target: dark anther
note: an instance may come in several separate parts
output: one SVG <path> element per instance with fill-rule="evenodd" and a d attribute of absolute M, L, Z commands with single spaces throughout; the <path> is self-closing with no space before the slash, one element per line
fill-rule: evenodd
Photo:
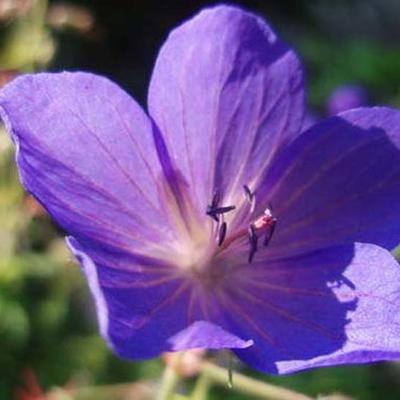
<path fill-rule="evenodd" d="M 229 206 L 221 207 L 218 206 L 220 199 L 220 197 L 218 191 L 215 191 L 213 195 L 212 201 L 211 204 L 207 206 L 206 214 L 212 218 L 217 222 L 219 222 L 219 215 L 224 214 L 233 210 L 237 207 L 233 206 Z"/>
<path fill-rule="evenodd" d="M 250 204 L 250 213 L 253 213 L 255 206 L 255 200 L 256 200 L 254 192 L 253 193 L 247 185 L 243 185 L 244 193 L 246 201 Z"/>
<path fill-rule="evenodd" d="M 215 189 L 212 199 L 211 204 L 207 206 L 206 215 L 210 216 L 212 218 L 217 222 L 219 222 L 219 219 L 217 215 L 214 211 L 218 206 L 220 198 L 219 192 L 216 190 Z"/>
<path fill-rule="evenodd" d="M 224 222 L 220 225 L 218 233 L 218 246 L 221 246 L 226 236 L 227 228 L 227 224 L 228 223 Z"/>
<path fill-rule="evenodd" d="M 273 219 L 267 230 L 265 234 L 264 241 L 264 246 L 268 246 L 269 243 L 274 233 L 276 225 L 276 219 Z"/>
<path fill-rule="evenodd" d="M 211 206 L 208 206 L 207 209 L 206 214 L 218 222 L 219 220 L 218 215 L 224 214 L 233 210 L 237 207 L 233 206 L 231 206 L 221 207 L 211 208 Z"/>
<path fill-rule="evenodd" d="M 214 219 L 217 222 L 219 222 L 219 219 L 216 213 L 215 212 L 215 208 L 214 208 L 210 205 L 207 206 L 206 215 L 207 215 Z"/>
<path fill-rule="evenodd" d="M 251 263 L 257 250 L 258 241 L 258 237 L 256 233 L 256 229 L 254 225 L 252 223 L 249 227 L 248 234 L 250 245 L 250 251 L 248 259 L 248 262 Z"/>
<path fill-rule="evenodd" d="M 218 215 L 219 214 L 224 214 L 233 210 L 237 207 L 233 206 L 226 206 L 224 207 L 218 207 L 213 209 L 212 211 L 213 213 Z"/>
<path fill-rule="evenodd" d="M 248 233 L 249 237 L 249 241 L 252 247 L 257 247 L 257 244 L 258 238 L 256 234 L 256 229 L 253 223 L 249 226 Z"/>
<path fill-rule="evenodd" d="M 254 195 L 251 191 L 247 185 L 243 185 L 243 187 L 245 194 L 246 199 L 250 202 L 252 202 Z"/>

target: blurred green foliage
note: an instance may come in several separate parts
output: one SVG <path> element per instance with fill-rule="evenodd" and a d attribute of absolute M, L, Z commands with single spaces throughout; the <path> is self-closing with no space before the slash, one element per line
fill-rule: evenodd
<path fill-rule="evenodd" d="M 373 103 L 380 104 L 388 103 L 394 106 L 400 106 L 400 82 L 399 78 L 400 64 L 400 47 L 386 46 L 373 41 L 358 41 L 350 40 L 344 43 L 339 48 L 334 41 L 305 37 L 299 43 L 300 52 L 309 66 L 311 78 L 310 85 L 310 104 L 317 109 L 323 110 L 324 103 L 333 89 L 342 84 L 356 82 L 367 88 L 372 95 Z"/>
<path fill-rule="evenodd" d="M 47 9 L 47 0 L 34 1 L 23 17 L 13 20 L 8 27 L 3 27 L 1 39 L 0 65 L 2 69 L 17 69 L 21 71 L 31 71 L 44 66 L 49 62 L 54 53 L 53 42 L 45 24 Z M 7 0 L 3 3 L 7 4 Z"/>
<path fill-rule="evenodd" d="M 160 376 L 162 365 L 158 360 L 140 363 L 128 363 L 113 356 L 97 333 L 92 304 L 84 281 L 77 266 L 65 247 L 61 233 L 36 202 L 21 189 L 13 161 L 13 150 L 4 132 L 0 133 L 0 399 L 11 399 L 16 388 L 24 386 L 23 371 L 33 370 L 44 389 L 69 384 L 76 387 L 99 384 L 140 381 Z M 144 102 L 148 80 L 158 47 L 171 28 L 203 6 L 213 2 L 195 1 L 172 1 L 167 3 L 118 0 L 114 2 L 85 0 L 62 4 L 56 1 L 27 0 L 14 3 L 25 5 L 23 9 L 15 8 L 0 16 L 0 80 L 15 73 L 44 69 L 86 69 L 109 76 L 119 82 Z M 356 83 L 364 85 L 370 93 L 371 105 L 378 102 L 400 107 L 400 31 L 395 24 L 387 24 L 388 16 L 400 18 L 400 8 L 392 0 L 340 1 L 330 8 L 328 1 L 279 1 L 243 1 L 239 3 L 268 17 L 276 28 L 296 49 L 305 62 L 308 79 L 310 108 L 322 115 L 325 111 L 325 102 L 331 91 L 339 84 Z M 323 369 L 285 377 L 270 377 L 250 371 L 245 371 L 259 378 L 312 395 L 342 392 L 363 400 L 400 398 L 400 366 L 395 364 Z M 246 398 L 220 388 L 212 388 L 212 398 L 242 399 Z M 353 23 L 342 24 L 347 9 Z M 90 390 L 82 399 L 99 398 L 97 394 L 90 395 Z M 363 11 L 367 7 L 371 16 L 366 20 Z M 364 28 L 357 32 L 356 26 Z"/>

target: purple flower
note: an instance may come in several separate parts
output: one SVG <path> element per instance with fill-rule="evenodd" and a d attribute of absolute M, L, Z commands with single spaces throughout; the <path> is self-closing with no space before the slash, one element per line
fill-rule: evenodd
<path fill-rule="evenodd" d="M 286 373 L 312 367 L 398 358 L 400 354 L 400 269 L 389 250 L 400 242 L 400 112 L 386 108 L 357 109 L 326 120 L 301 134 L 304 109 L 303 74 L 297 57 L 262 20 L 237 8 L 221 6 L 205 10 L 173 31 L 159 53 L 150 84 L 147 115 L 134 100 L 109 80 L 85 72 L 26 75 L 10 83 L 0 93 L 1 114 L 15 142 L 21 180 L 69 235 L 68 244 L 83 267 L 96 302 L 101 333 L 119 355 L 133 359 L 145 359 L 166 352 L 192 348 L 229 349 L 254 368 L 273 373 Z"/>
<path fill-rule="evenodd" d="M 327 105 L 327 109 L 328 115 L 335 115 L 341 112 L 360 107 L 367 105 L 367 95 L 366 90 L 362 86 L 356 85 L 342 85 L 333 90 L 328 100 Z"/>

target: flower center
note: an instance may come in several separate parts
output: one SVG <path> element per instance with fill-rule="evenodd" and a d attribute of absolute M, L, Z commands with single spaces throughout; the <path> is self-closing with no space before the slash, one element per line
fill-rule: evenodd
<path fill-rule="evenodd" d="M 237 249 L 242 249 L 245 245 L 248 250 L 247 263 L 253 262 L 259 246 L 259 239 L 263 239 L 263 245 L 268 246 L 274 231 L 277 219 L 273 216 L 271 205 L 267 207 L 262 214 L 254 218 L 253 214 L 256 199 L 254 194 L 248 187 L 244 186 L 245 201 L 238 210 L 235 205 L 223 204 L 220 200 L 219 194 L 215 192 L 210 203 L 206 208 L 205 213 L 211 220 L 202 222 L 203 229 L 198 227 L 189 227 L 190 231 L 180 243 L 176 263 L 181 270 L 206 283 L 217 280 L 227 271 L 236 265 L 243 265 L 243 251 L 239 251 L 240 255 L 235 253 Z M 244 213 L 248 214 L 244 218 L 247 222 L 231 230 L 229 221 L 233 221 L 238 217 L 243 217 Z"/>
<path fill-rule="evenodd" d="M 258 241 L 260 236 L 264 235 L 264 246 L 268 246 L 274 231 L 277 220 L 273 215 L 271 206 L 267 207 L 262 215 L 258 217 L 251 222 L 246 227 L 239 229 L 235 232 L 227 237 L 227 224 L 224 219 L 224 214 L 225 214 L 236 209 L 236 206 L 219 206 L 219 196 L 215 192 L 211 204 L 207 208 L 207 214 L 218 224 L 217 233 L 217 242 L 222 251 L 231 245 L 247 236 L 250 246 L 248 262 L 251 263 L 258 248 Z M 248 214 L 251 216 L 255 208 L 256 199 L 255 194 L 251 191 L 247 185 L 243 186 L 245 198 L 248 204 Z"/>

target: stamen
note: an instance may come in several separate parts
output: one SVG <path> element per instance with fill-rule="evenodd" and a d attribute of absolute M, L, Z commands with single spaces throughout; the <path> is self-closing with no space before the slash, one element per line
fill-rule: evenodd
<path fill-rule="evenodd" d="M 235 209 L 237 207 L 233 206 L 227 206 L 223 207 L 211 208 L 211 206 L 208 206 L 206 212 L 206 214 L 212 218 L 216 221 L 219 222 L 218 214 L 219 215 L 221 215 L 231 211 Z"/>
<path fill-rule="evenodd" d="M 233 206 L 218 207 L 213 209 L 212 211 L 213 213 L 218 215 L 219 214 L 224 214 L 231 211 L 235 209 L 236 207 L 232 205 Z"/>
<path fill-rule="evenodd" d="M 251 263 L 257 250 L 258 244 L 258 237 L 256 233 L 256 228 L 253 223 L 249 227 L 248 234 L 250 245 L 250 251 L 248 259 L 248 262 Z"/>
<path fill-rule="evenodd" d="M 265 235 L 264 242 L 264 246 L 268 246 L 269 243 L 274 233 L 276 225 L 276 221 L 277 222 L 276 218 L 273 218 Z"/>
<path fill-rule="evenodd" d="M 206 211 L 206 215 L 210 216 L 213 219 L 217 222 L 219 222 L 219 218 L 218 217 L 214 212 L 214 210 L 218 205 L 220 198 L 219 192 L 216 189 L 213 194 L 212 200 L 210 205 L 208 205 Z"/>
<path fill-rule="evenodd" d="M 218 217 L 215 213 L 214 210 L 216 209 L 214 208 L 210 205 L 207 206 L 206 215 L 208 215 L 209 216 L 217 222 L 219 222 L 219 218 Z"/>
<path fill-rule="evenodd" d="M 206 213 L 209 216 L 217 222 L 219 222 L 219 215 L 224 214 L 233 210 L 237 207 L 233 206 L 229 206 L 219 207 L 218 205 L 220 200 L 220 196 L 218 192 L 216 191 L 215 191 L 210 205 L 207 206 Z"/>
<path fill-rule="evenodd" d="M 246 200 L 250 203 L 250 213 L 253 213 L 255 206 L 256 200 L 255 195 L 250 189 L 247 185 L 243 185 L 244 192 Z"/>
<path fill-rule="evenodd" d="M 268 246 L 275 231 L 277 220 L 272 213 L 272 206 L 270 203 L 262 215 L 257 218 L 246 228 L 240 229 L 227 237 L 227 224 L 224 220 L 224 214 L 236 209 L 234 205 L 228 206 L 219 206 L 220 197 L 218 193 L 214 192 L 211 204 L 207 206 L 206 214 L 218 222 L 217 235 L 216 240 L 219 248 L 218 252 L 222 251 L 229 247 L 232 243 L 246 237 L 247 235 L 250 246 L 250 250 L 248 256 L 248 262 L 252 263 L 256 252 L 258 251 L 258 243 L 259 237 L 264 236 L 263 242 L 264 246 Z M 244 194 L 246 199 L 251 204 L 250 213 L 254 212 L 255 202 L 255 195 L 247 185 L 243 185 Z"/>
<path fill-rule="evenodd" d="M 209 207 L 214 208 L 216 208 L 218 206 L 220 198 L 219 192 L 216 190 L 215 189 L 213 196 L 211 204 Z"/>
<path fill-rule="evenodd" d="M 227 228 L 227 223 L 223 221 L 219 228 L 218 235 L 218 246 L 221 246 L 224 241 L 224 240 L 226 236 Z"/>
<path fill-rule="evenodd" d="M 250 244 L 249 263 L 251 263 L 257 250 L 258 238 L 258 234 L 265 233 L 264 242 L 264 246 L 268 246 L 269 243 L 273 235 L 276 225 L 277 220 L 272 214 L 271 210 L 271 206 L 264 210 L 264 214 L 256 220 L 249 226 L 248 233 L 249 240 Z"/>
<path fill-rule="evenodd" d="M 251 202 L 254 195 L 251 191 L 247 185 L 243 185 L 243 187 L 245 194 L 246 199 L 250 202 Z"/>

